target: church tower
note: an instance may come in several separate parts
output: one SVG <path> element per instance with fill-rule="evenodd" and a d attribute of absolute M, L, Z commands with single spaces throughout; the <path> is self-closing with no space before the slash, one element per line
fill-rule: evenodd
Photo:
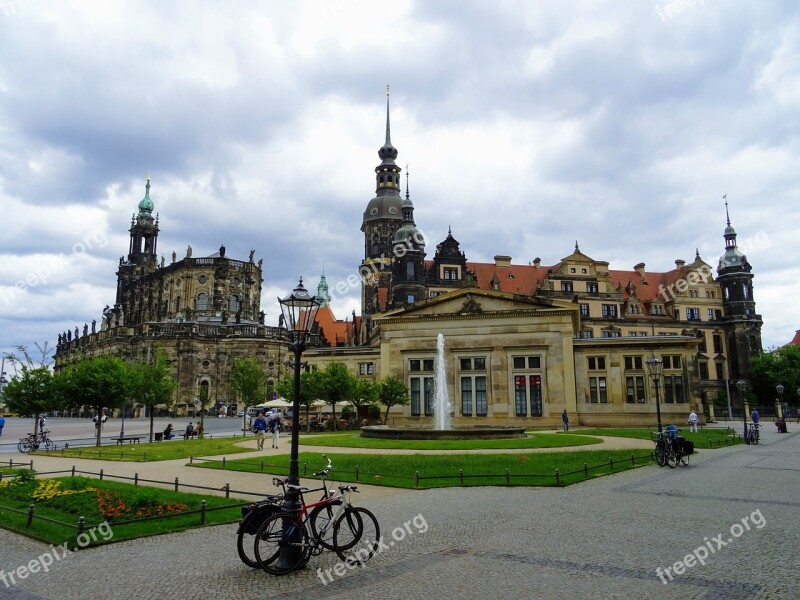
<path fill-rule="evenodd" d="M 750 361 L 756 355 L 762 352 L 761 334 L 762 318 L 756 313 L 752 282 L 753 278 L 752 269 L 746 257 L 737 247 L 737 234 L 731 224 L 726 201 L 726 211 L 727 225 L 724 231 L 725 251 L 720 259 L 717 271 L 717 281 L 722 289 L 724 314 L 723 325 L 726 335 L 730 378 L 734 380 L 747 377 Z"/>
<path fill-rule="evenodd" d="M 129 251 L 126 259 L 121 256 L 117 273 L 118 283 L 114 310 L 124 324 L 137 324 L 145 319 L 155 315 L 160 305 L 160 290 L 144 288 L 136 283 L 157 270 L 157 240 L 159 231 L 158 216 L 154 219 L 152 215 L 154 205 L 150 197 L 150 178 L 147 177 L 145 194 L 138 206 L 138 215 L 134 215 L 131 222 Z"/>
<path fill-rule="evenodd" d="M 411 304 L 426 299 L 425 248 L 424 236 L 416 227 L 413 215 L 414 206 L 410 199 L 408 184 L 408 170 L 406 176 L 406 194 L 401 204 L 402 216 L 402 224 L 393 237 L 392 289 L 390 307 L 397 308 Z"/>
<path fill-rule="evenodd" d="M 376 185 L 375 197 L 369 202 L 363 216 L 361 230 L 364 234 L 364 257 L 360 269 L 362 281 L 362 313 L 366 334 L 371 327 L 371 315 L 386 309 L 390 291 L 393 258 L 393 242 L 395 234 L 403 224 L 403 201 L 400 195 L 400 169 L 395 162 L 399 152 L 391 143 L 389 101 L 390 89 L 387 85 L 386 124 L 385 144 L 377 151 L 381 162 L 375 169 Z"/>

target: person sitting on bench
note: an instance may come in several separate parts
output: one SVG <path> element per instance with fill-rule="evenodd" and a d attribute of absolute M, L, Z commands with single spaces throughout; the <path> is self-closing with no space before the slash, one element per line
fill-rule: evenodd
<path fill-rule="evenodd" d="M 192 422 L 190 422 L 187 426 L 184 435 L 184 439 L 187 440 L 192 436 L 194 435 L 194 428 Z"/>

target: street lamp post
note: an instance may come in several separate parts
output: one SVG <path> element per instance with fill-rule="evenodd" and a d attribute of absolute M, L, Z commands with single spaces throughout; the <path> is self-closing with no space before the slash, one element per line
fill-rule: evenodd
<path fill-rule="evenodd" d="M 776 385 L 776 391 L 778 395 L 779 402 L 781 409 L 781 416 L 785 421 L 786 415 L 786 406 L 783 401 L 784 386 L 781 384 Z"/>
<path fill-rule="evenodd" d="M 285 298 L 279 299 L 283 320 L 289 334 L 289 348 L 294 354 L 294 376 L 289 477 L 283 511 L 292 514 L 294 520 L 302 508 L 298 489 L 300 481 L 299 474 L 299 431 L 301 356 L 303 351 L 310 345 L 312 328 L 315 322 L 320 303 L 315 297 L 311 296 L 305 288 L 301 277 L 298 286 Z M 279 569 L 283 566 L 288 569 L 298 563 L 298 556 L 303 550 L 295 544 L 281 547 L 277 565 Z M 296 538 L 289 541 L 299 541 L 300 535 L 299 529 L 293 528 L 296 533 Z M 284 523 L 284 530 L 291 525 L 288 518 Z"/>
<path fill-rule="evenodd" d="M 742 403 L 743 417 L 743 434 L 746 441 L 747 439 L 747 416 L 745 396 L 747 387 L 747 381 L 743 379 L 739 379 L 736 384 Z"/>
<path fill-rule="evenodd" d="M 662 425 L 660 409 L 659 383 L 663 369 L 663 361 L 655 357 L 655 355 L 651 352 L 651 357 L 646 361 L 648 372 L 654 383 L 655 389 L 657 424 L 659 435 L 662 431 Z"/>

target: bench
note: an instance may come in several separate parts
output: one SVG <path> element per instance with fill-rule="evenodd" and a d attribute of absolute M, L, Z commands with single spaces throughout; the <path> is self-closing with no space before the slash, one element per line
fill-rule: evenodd
<path fill-rule="evenodd" d="M 121 445 L 122 443 L 126 441 L 130 444 L 140 443 L 140 439 L 145 436 L 128 435 L 126 436 L 121 436 L 110 438 L 115 441 L 117 445 Z"/>

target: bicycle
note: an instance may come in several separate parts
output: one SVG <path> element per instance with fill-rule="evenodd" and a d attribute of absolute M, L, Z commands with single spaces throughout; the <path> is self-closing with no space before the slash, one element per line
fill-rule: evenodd
<path fill-rule="evenodd" d="M 349 565 L 356 566 L 363 564 L 376 553 L 380 540 L 380 529 L 377 519 L 370 511 L 362 507 L 354 507 L 349 500 L 352 492 L 358 493 L 357 486 L 338 486 L 338 493 L 311 504 L 304 504 L 297 515 L 285 512 L 274 513 L 260 526 L 255 538 L 254 550 L 260 566 L 266 571 L 274 575 L 285 575 L 305 564 L 311 556 L 319 555 L 324 549 L 334 550 L 342 561 Z M 300 492 L 307 491 L 298 486 L 286 485 L 290 489 Z M 361 548 L 354 549 L 362 540 L 366 540 Z M 281 555 L 283 549 L 294 549 L 294 552 L 285 552 Z"/>
<path fill-rule="evenodd" d="M 747 444 L 755 445 L 759 443 L 760 433 L 759 434 L 760 427 L 760 423 L 752 423 L 747 430 L 745 440 Z"/>
<path fill-rule="evenodd" d="M 655 452 L 657 465 L 662 466 L 668 465 L 671 468 L 675 468 L 679 462 L 685 466 L 689 466 L 689 457 L 694 451 L 694 444 L 677 435 L 679 428 L 670 429 L 671 426 L 663 431 L 657 433 L 656 446 Z"/>
<path fill-rule="evenodd" d="M 282 494 L 266 496 L 263 500 L 253 502 L 242 508 L 243 517 L 239 524 L 237 532 L 237 551 L 240 558 L 246 565 L 252 568 L 259 568 L 260 566 L 254 554 L 254 545 L 246 543 L 245 535 L 255 535 L 265 520 L 282 509 L 286 493 L 286 487 L 289 478 L 281 478 L 273 477 L 273 485 L 283 488 Z M 326 468 L 313 474 L 322 479 L 322 487 L 308 490 L 304 488 L 301 494 L 301 502 L 303 493 L 322 491 L 322 500 L 334 494 L 333 490 L 328 490 L 326 480 L 331 470 L 331 462 L 327 455 L 322 455 L 328 462 Z M 311 514 L 312 528 L 319 528 L 316 523 L 318 519 L 326 519 L 321 506 Z M 327 507 L 327 511 L 332 511 L 331 507 Z"/>
<path fill-rule="evenodd" d="M 44 430 L 35 435 L 32 433 L 28 433 L 26 437 L 20 439 L 17 446 L 19 452 L 24 453 L 28 453 L 39 449 L 43 444 L 45 447 L 45 451 L 56 450 L 56 444 L 48 438 L 49 430 Z"/>

